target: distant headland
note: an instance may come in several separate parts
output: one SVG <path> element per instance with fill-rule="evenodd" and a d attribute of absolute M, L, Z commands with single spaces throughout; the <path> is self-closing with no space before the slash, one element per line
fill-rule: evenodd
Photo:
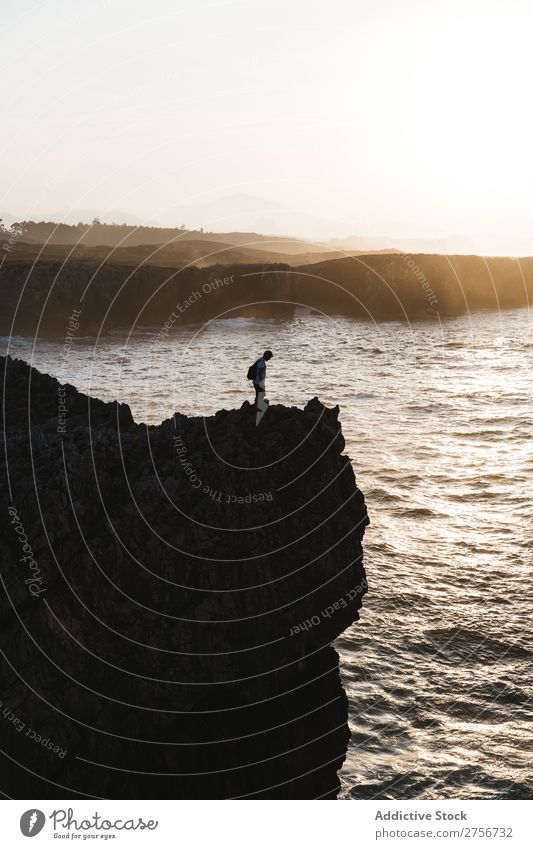
<path fill-rule="evenodd" d="M 122 328 L 151 327 L 165 336 L 173 325 L 204 322 L 217 317 L 289 317 L 301 309 L 371 320 L 443 319 L 482 309 L 507 309 L 528 306 L 533 298 L 533 259 L 459 255 L 411 254 L 392 251 L 365 254 L 335 250 L 301 240 L 247 233 L 217 233 L 96 223 L 73 225 L 23 221 L 2 233 L 0 280 L 0 295 L 3 305 L 0 334 L 62 337 L 73 309 L 79 310 L 79 335 L 98 335 Z"/>

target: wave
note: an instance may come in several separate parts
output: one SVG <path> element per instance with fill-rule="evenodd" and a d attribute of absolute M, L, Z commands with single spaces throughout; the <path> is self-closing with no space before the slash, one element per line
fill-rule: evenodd
<path fill-rule="evenodd" d="M 456 406 L 452 404 L 444 402 L 437 402 L 435 403 L 420 404 L 414 403 L 405 405 L 406 410 L 421 412 L 427 412 L 431 413 L 452 410 L 456 411 Z"/>
<path fill-rule="evenodd" d="M 406 508 L 398 508 L 394 510 L 394 515 L 410 518 L 431 518 L 444 515 L 430 508 L 420 507 Z"/>
<path fill-rule="evenodd" d="M 499 639 L 489 636 L 485 633 L 462 627 L 452 628 L 431 629 L 424 632 L 423 640 L 411 642 L 411 648 L 418 653 L 427 654 L 435 654 L 442 658 L 455 662 L 459 660 L 464 662 L 489 664 L 507 659 L 528 659 L 533 656 L 532 652 L 517 643 Z"/>
<path fill-rule="evenodd" d="M 380 487 L 375 487 L 371 486 L 365 488 L 365 498 L 368 500 L 375 499 L 379 499 L 380 502 L 391 503 L 396 503 L 403 500 L 402 497 L 389 492 L 387 490 Z"/>
<path fill-rule="evenodd" d="M 485 771 L 475 767 L 465 767 L 448 773 L 446 777 L 446 783 L 459 792 L 459 798 L 475 798 L 512 799 L 533 799 L 533 787 L 532 783 L 519 782 L 513 779 L 504 779 L 490 775 Z M 451 796 L 455 795 L 452 788 Z"/>
<path fill-rule="evenodd" d="M 450 492 L 447 494 L 447 498 L 452 501 L 460 503 L 472 503 L 498 501 L 509 501 L 506 491 L 498 491 L 492 492 L 476 488 L 470 492 L 456 493 Z M 518 502 L 521 503 L 521 498 Z"/>
<path fill-rule="evenodd" d="M 500 681 L 490 682 L 478 688 L 478 695 L 491 702 L 496 701 L 502 704 L 509 704 L 519 706 L 529 706 L 531 702 L 531 695 L 526 691 L 506 682 Z"/>
<path fill-rule="evenodd" d="M 410 771 L 406 773 L 392 772 L 387 780 L 378 780 L 374 782 L 360 783 L 353 785 L 348 785 L 341 797 L 352 799 L 382 799 L 387 800 L 402 799 L 431 798 L 427 794 L 431 789 L 434 783 L 430 776 Z"/>

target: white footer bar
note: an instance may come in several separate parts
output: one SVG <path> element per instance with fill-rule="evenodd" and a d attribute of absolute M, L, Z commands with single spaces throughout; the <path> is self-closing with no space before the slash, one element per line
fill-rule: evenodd
<path fill-rule="evenodd" d="M 533 801 L 338 801 L 190 801 L 94 800 L 70 801 L 6 800 L 0 804 L 0 823 L 1 845 L 6 847 L 65 845 L 172 848 L 241 849 L 365 849 L 369 847 L 404 847 L 424 849 L 452 846 L 479 847 L 498 847 L 504 849 L 530 849 L 533 845 L 532 825 Z M 36 844 L 28 844 L 28 839 L 34 837 Z"/>

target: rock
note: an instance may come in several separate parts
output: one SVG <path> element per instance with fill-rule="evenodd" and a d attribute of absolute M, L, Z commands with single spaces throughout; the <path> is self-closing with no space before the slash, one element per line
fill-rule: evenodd
<path fill-rule="evenodd" d="M 203 419 L 177 414 L 156 428 L 134 424 L 128 405 L 106 404 L 66 387 L 66 435 L 49 427 L 56 414 L 59 383 L 18 360 L 1 359 L 5 406 L 2 475 L 8 478 L 11 496 L 2 498 L 3 525 L 0 540 L 4 585 L 1 606 L 3 705 L 37 728 L 46 726 L 68 752 L 62 759 L 34 744 L 5 720 L 0 725 L 2 759 L 10 775 L 9 794 L 15 798 L 55 798 L 92 796 L 112 798 L 334 798 L 348 740 L 347 701 L 339 677 L 339 658 L 330 643 L 357 619 L 366 587 L 361 541 L 369 518 L 344 447 L 338 408 L 330 410 L 313 398 L 304 410 L 271 405 L 258 428 L 248 405 Z M 22 560 L 24 543 L 29 546 L 34 566 Z M 25 581 L 34 578 L 34 596 Z"/>
<path fill-rule="evenodd" d="M 127 426 L 135 423 L 134 422 L 133 418 L 129 405 L 115 401 L 111 403 L 111 407 L 109 415 L 109 420 L 110 424 L 115 424 L 117 423 L 121 426 Z"/>
<path fill-rule="evenodd" d="M 142 263 L 131 266 L 95 260 L 79 261 L 70 257 L 62 261 L 41 259 L 31 260 L 17 259 L 4 252 L 0 278 L 0 295 L 2 302 L 0 317 L 0 333 L 36 337 L 54 336 L 64 338 L 66 350 L 76 337 L 91 335 L 104 335 L 118 328 L 126 327 L 132 331 L 139 326 L 158 328 L 158 336 L 163 340 L 171 335 L 175 325 L 208 321 L 222 314 L 230 316 L 291 316 L 294 312 L 294 277 L 291 267 L 284 263 L 241 263 L 237 265 L 203 268 L 187 263 L 185 267 L 172 269 L 156 264 Z M 232 277 L 231 285 L 216 285 L 220 281 Z"/>

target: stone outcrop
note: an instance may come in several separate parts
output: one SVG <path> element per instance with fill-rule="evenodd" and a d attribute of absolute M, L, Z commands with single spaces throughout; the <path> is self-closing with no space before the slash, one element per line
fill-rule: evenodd
<path fill-rule="evenodd" d="M 0 271 L 0 297 L 2 304 L 0 319 L 0 334 L 23 335 L 33 337 L 66 336 L 75 319 L 75 336 L 104 335 L 120 327 L 134 333 L 137 327 L 151 327 L 165 334 L 183 324 L 202 323 L 212 319 L 245 316 L 259 317 L 292 315 L 294 297 L 292 269 L 283 263 L 259 264 L 215 265 L 205 269 L 189 265 L 178 268 L 141 264 L 133 267 L 112 262 L 78 261 L 32 261 L 17 260 L 8 256 Z"/>
<path fill-rule="evenodd" d="M 249 317 L 291 317 L 298 308 L 307 307 L 329 315 L 344 315 L 371 320 L 408 320 L 428 317 L 436 320 L 483 309 L 501 310 L 527 306 L 533 301 L 533 258 L 393 254 L 344 257 L 292 267 L 285 263 L 242 263 L 201 267 L 189 264 L 173 268 L 139 260 L 139 264 L 121 264 L 111 256 L 104 260 L 66 258 L 62 261 L 48 259 L 24 260 L 7 253 L 0 271 L 0 296 L 3 307 L 0 317 L 0 334 L 54 337 L 104 335 L 120 327 L 134 334 L 139 327 L 149 327 L 165 335 L 185 324 L 202 323 L 216 318 Z"/>
<path fill-rule="evenodd" d="M 340 314 L 374 320 L 387 319 L 404 320 L 422 317 L 437 317 L 455 316 L 484 309 L 498 310 L 528 306 L 533 301 L 533 258 L 523 258 L 437 255 L 427 254 L 401 254 L 346 257 L 302 266 L 295 270 L 295 285 L 298 301 L 327 314 Z"/>
<path fill-rule="evenodd" d="M 356 620 L 366 586 L 361 541 L 368 518 L 345 447 L 337 412 L 312 399 L 304 410 L 272 405 L 258 427 L 249 404 L 204 419 L 176 415 L 155 428 L 134 423 L 127 406 L 92 399 L 17 360 L 1 359 L 4 402 L 0 555 L 2 566 L 0 636 L 2 675 L 0 733 L 5 791 L 15 798 L 335 798 L 349 737 L 346 698 L 339 678 L 339 657 L 330 643 Z"/>

